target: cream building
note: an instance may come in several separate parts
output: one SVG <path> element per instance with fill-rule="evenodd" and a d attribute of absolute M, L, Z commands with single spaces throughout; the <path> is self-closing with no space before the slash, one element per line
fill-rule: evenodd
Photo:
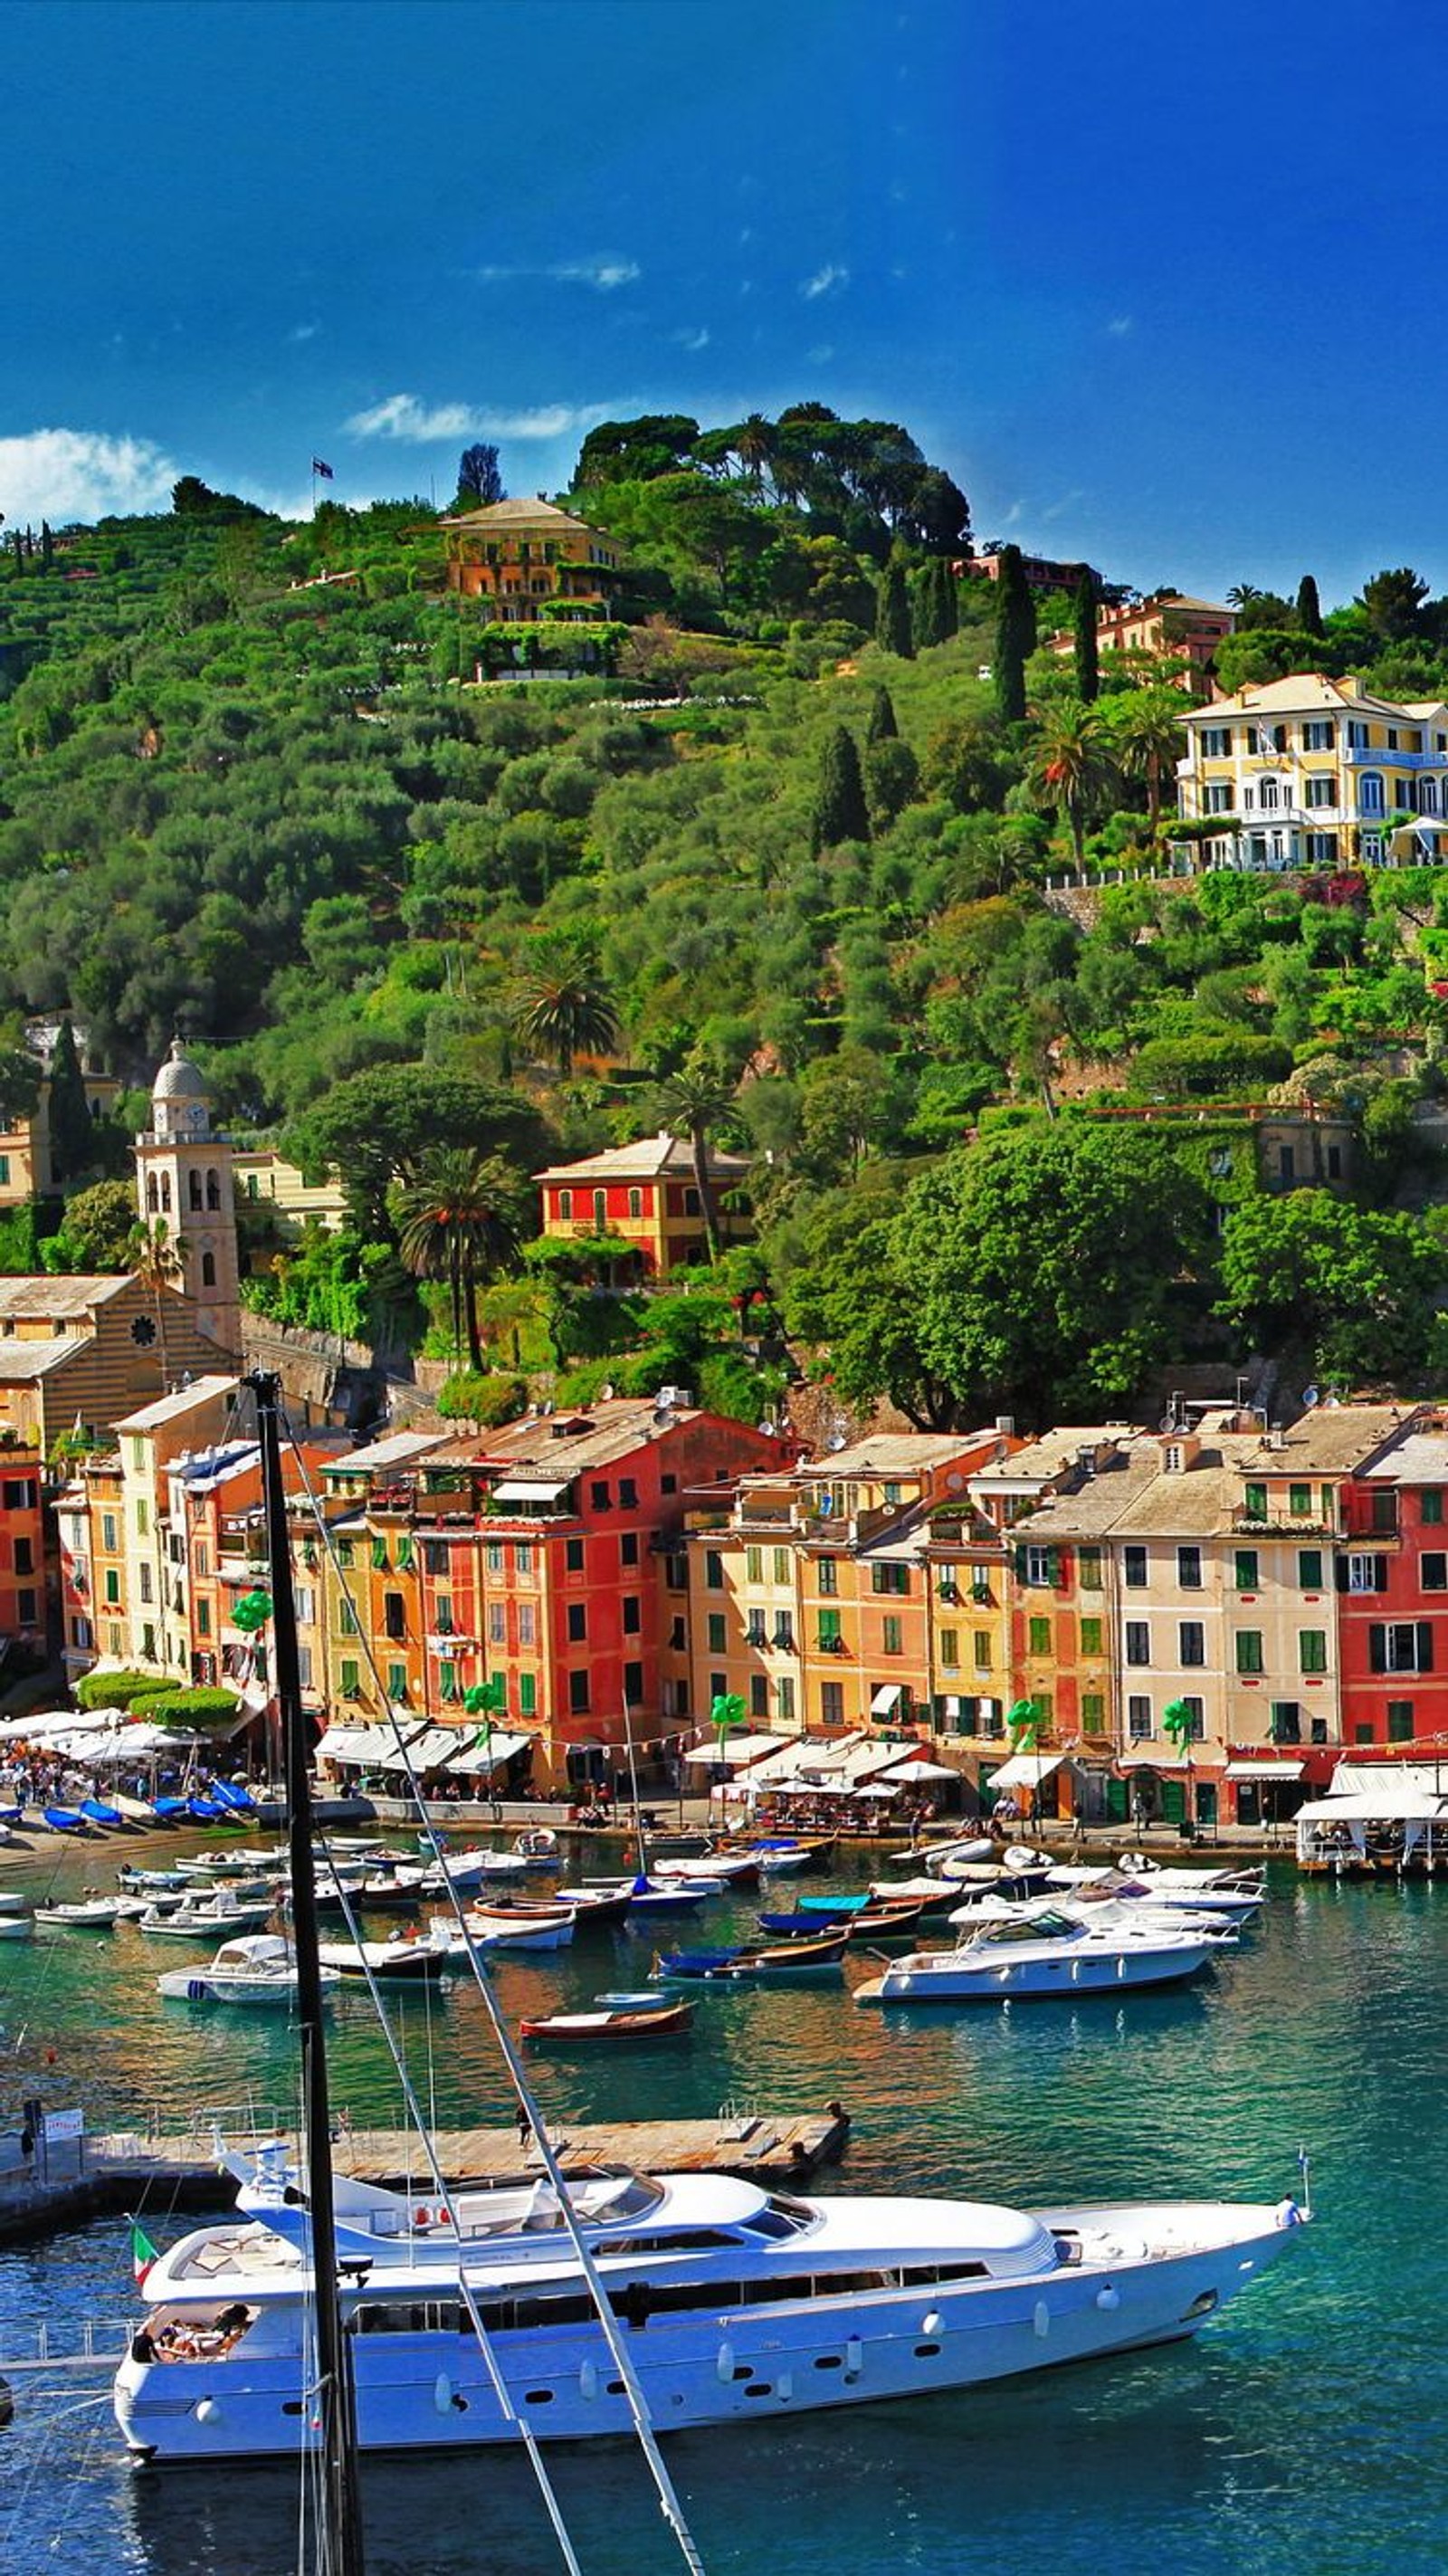
<path fill-rule="evenodd" d="M 239 1382 L 234 1376 L 207 1376 L 122 1418 L 115 1426 L 122 1471 L 121 1509 L 124 1559 L 123 1596 L 128 1628 L 127 1657 L 139 1665 L 174 1672 L 183 1686 L 191 1679 L 190 1573 L 186 1526 L 173 1527 L 168 1470 L 187 1453 L 220 1444 L 233 1427 Z"/>
<path fill-rule="evenodd" d="M 1182 715 L 1189 747 L 1177 770 L 1181 819 L 1204 825 L 1220 818 L 1221 832 L 1202 837 L 1203 859 L 1210 866 L 1258 869 L 1437 863 L 1448 835 L 1448 706 L 1439 701 L 1393 703 L 1368 694 L 1350 677 L 1339 680 L 1310 672 L 1242 690 Z"/>

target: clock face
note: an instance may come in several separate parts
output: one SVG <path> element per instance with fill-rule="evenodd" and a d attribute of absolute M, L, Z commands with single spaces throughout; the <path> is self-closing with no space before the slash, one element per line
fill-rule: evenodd
<path fill-rule="evenodd" d="M 131 1337 L 134 1343 L 142 1347 L 148 1347 L 156 1340 L 156 1326 L 153 1319 L 144 1315 L 138 1315 L 133 1321 L 131 1327 Z"/>

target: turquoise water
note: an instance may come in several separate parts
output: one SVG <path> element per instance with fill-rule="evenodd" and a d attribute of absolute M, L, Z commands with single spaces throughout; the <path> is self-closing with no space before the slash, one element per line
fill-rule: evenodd
<path fill-rule="evenodd" d="M 1017 2576 L 1151 2576 L 1185 2561 L 1203 2576 L 1439 2571 L 1448 2559 L 1448 2354 L 1438 2262 L 1444 2238 L 1448 1889 L 1301 1886 L 1282 1871 L 1263 1928 L 1207 1983 L 1180 1996 L 915 2018 L 855 2010 L 839 1990 L 704 1995 L 691 2043 L 598 2061 L 534 2058 L 531 2074 L 552 2119 L 709 2113 L 727 2097 L 783 2112 L 843 2099 L 856 2124 L 835 2188 L 918 2187 L 1021 2200 L 1180 2192 L 1276 2199 L 1295 2187 L 1298 2141 L 1312 2144 L 1318 2224 L 1290 2257 L 1191 2345 L 970 2394 L 675 2439 L 669 2459 L 711 2576 L 779 2569 L 807 2576 L 1002 2568 Z M 140 2481 L 124 2465 L 99 2381 L 61 2376 L 20 2384 L 17 2423 L 0 2437 L 0 2565 L 19 2576 L 63 2563 L 93 2576 L 276 2576 L 296 2562 L 296 2481 L 277 2472 Z M 270 2022 L 161 2005 L 152 1981 L 179 1949 L 124 1933 L 0 1946 L 0 2124 L 33 2086 L 55 2103 L 85 2099 L 97 2125 L 205 2102 L 287 2104 L 288 2045 Z M 370 2465 L 365 2479 L 370 2576 L 540 2576 L 560 2564 L 525 2467 L 488 2454 L 468 2463 Z M 551 2455 L 587 2576 L 649 2576 L 680 2564 L 631 2449 Z M 126 2229 L 110 2222 L 32 2252 L 0 2254 L 0 2345 L 34 2319 L 123 2318 L 130 2302 Z M 403 2038 L 416 2082 L 443 2122 L 510 2116 L 479 1998 L 460 1987 L 444 2002 L 407 2001 Z M 556 1959 L 500 1968 L 498 1984 L 509 2017 L 646 1972 L 649 1943 L 603 1936 Z M 335 2016 L 335 2092 L 360 2121 L 397 2118 L 396 2089 L 365 2003 L 347 1997 Z M 65 1857 L 63 1880 L 96 1875 L 95 1854 Z M 161 2242 L 185 2225 L 155 2209 L 146 2223 Z M 707 1938 L 733 1919 L 712 1906 Z"/>

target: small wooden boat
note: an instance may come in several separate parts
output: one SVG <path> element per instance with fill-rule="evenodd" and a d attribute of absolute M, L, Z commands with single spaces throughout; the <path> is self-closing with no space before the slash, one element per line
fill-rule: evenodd
<path fill-rule="evenodd" d="M 697 1857 L 655 1858 L 650 1862 L 653 1877 L 667 1885 L 697 1885 L 711 1893 L 720 1892 L 724 1887 L 758 1883 L 759 1859 L 753 1851 L 735 1852 L 710 1851 Z"/>
<path fill-rule="evenodd" d="M 594 2009 L 524 2019 L 519 2023 L 520 2036 L 536 2043 L 565 2046 L 605 2041 L 652 2040 L 684 2033 L 692 2026 L 695 2006 L 686 1999 L 671 2000 L 660 1996 L 641 2006 L 633 1998 L 614 2001 L 601 1997 Z"/>
<path fill-rule="evenodd" d="M 78 1901 L 37 1906 L 34 1919 L 40 1923 L 84 1930 L 110 1930 L 121 1917 L 124 1901 L 120 1898 L 97 1897 Z"/>
<path fill-rule="evenodd" d="M 0 1916 L 25 1913 L 29 1910 L 30 1900 L 27 1894 L 21 1890 L 0 1890 Z"/>
<path fill-rule="evenodd" d="M 27 1914 L 8 1914 L 0 1915 L 0 1940 L 16 1940 L 31 1938 L 33 1931 L 33 1918 Z"/>
<path fill-rule="evenodd" d="M 449 1975 L 454 1964 L 451 1943 L 409 1929 L 382 1942 L 338 1942 L 321 1944 L 319 1953 L 323 1966 L 335 1968 L 344 1978 L 363 1979 L 369 1975 L 383 1983 L 416 1983 L 436 1980 Z"/>
<path fill-rule="evenodd" d="M 833 1932 L 819 1937 L 728 1949 L 665 1954 L 656 1960 L 654 1973 L 662 1982 L 772 1982 L 840 1972 L 847 1938 L 843 1932 Z"/>
<path fill-rule="evenodd" d="M 538 1915 L 520 1908 L 510 1909 L 470 1910 L 464 1920 L 469 1941 L 480 1950 L 500 1949 L 537 1951 L 558 1949 L 572 1944 L 576 1919 L 571 1912 L 554 1910 Z M 434 1937 L 448 1936 L 457 1956 L 466 1957 L 466 1947 L 446 1917 L 433 1916 Z"/>
<path fill-rule="evenodd" d="M 757 1917 L 761 1930 L 776 1938 L 800 1939 L 819 1935 L 830 1927 L 844 1934 L 848 1941 L 875 1942 L 912 1934 L 927 1909 L 921 1899 L 856 1906 L 831 1926 L 831 1917 L 813 1909 L 797 1908 L 790 1912 L 762 1913 Z"/>

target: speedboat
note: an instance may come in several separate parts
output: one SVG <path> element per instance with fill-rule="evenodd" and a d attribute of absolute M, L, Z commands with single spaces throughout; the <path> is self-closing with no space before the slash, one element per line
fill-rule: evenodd
<path fill-rule="evenodd" d="M 1295 2202 L 1140 2201 L 1036 2210 L 907 2195 L 803 2198 L 724 2176 L 605 2174 L 568 2185 L 569 2212 L 548 2179 L 424 2199 L 334 2175 L 341 2318 L 351 2359 L 360 2449 L 439 2451 L 514 2442 L 626 2435 L 632 2417 L 566 2222 L 578 2229 L 613 2308 L 653 2421 L 661 2427 L 756 2426 L 759 2419 L 976 2386 L 1042 2367 L 1188 2339 L 1298 2237 L 1305 2215 Z M 140 2289 L 144 2308 L 114 2382 L 114 2411 L 129 2450 L 150 2467 L 293 2457 L 316 2446 L 309 2197 L 282 2141 L 249 2158 L 225 2157 L 240 2184 L 236 2214 L 185 2235 L 149 2267 Z"/>
<path fill-rule="evenodd" d="M 432 1917 L 433 1938 L 446 1941 L 451 1955 L 466 1959 L 469 1943 L 479 1950 L 555 1950 L 571 1945 L 575 1926 L 574 1914 L 566 1909 L 539 1914 L 501 1909 L 491 1910 L 471 1909 L 464 1918 L 465 1940 L 447 1916 Z"/>
<path fill-rule="evenodd" d="M 1085 1896 L 1096 1890 L 1117 1897 L 1139 1897 L 1158 1908 L 1206 1912 L 1246 1920 L 1258 1912 L 1265 1901 L 1265 1883 L 1259 1872 L 1240 1869 L 1202 1870 L 1165 1867 L 1130 1856 L 1112 1868 L 1060 1867 L 1054 1872 L 1053 1886 Z"/>
<path fill-rule="evenodd" d="M 1054 1907 L 986 1924 L 951 1950 L 909 1953 L 888 1965 L 881 1976 L 855 1988 L 856 2004 L 1001 2002 L 1066 1998 L 1181 1982 L 1199 1973 L 1213 1953 L 1214 1942 L 1183 1928 L 1085 1923 Z"/>
<path fill-rule="evenodd" d="M 262 1927 L 273 1910 L 273 1900 L 268 1896 L 244 1902 L 227 1891 L 199 1901 L 185 1899 L 178 1905 L 150 1905 L 137 1919 L 137 1929 L 149 1936 L 176 1939 L 205 1938 Z"/>
<path fill-rule="evenodd" d="M 336 1969 L 344 1978 L 363 1979 L 369 1977 L 385 1983 L 434 1981 L 448 1973 L 454 1961 L 451 1939 L 419 1932 L 413 1926 L 380 1942 L 357 1940 L 320 1943 L 318 1952 L 323 1965 Z"/>
<path fill-rule="evenodd" d="M 110 1930 L 125 1912 L 125 1901 L 121 1898 L 91 1897 L 81 1900 L 40 1905 L 35 1908 L 35 1920 L 40 1923 L 76 1929 Z"/>
<path fill-rule="evenodd" d="M 297 1996 L 297 1975 L 292 1944 L 279 1934 L 254 1934 L 224 1942 L 208 1965 L 166 1971 L 155 1981 L 162 1997 L 195 2002 L 292 2006 Z M 320 1973 L 323 1990 L 335 1989 L 341 1981 L 337 1969 L 323 1966 Z"/>

